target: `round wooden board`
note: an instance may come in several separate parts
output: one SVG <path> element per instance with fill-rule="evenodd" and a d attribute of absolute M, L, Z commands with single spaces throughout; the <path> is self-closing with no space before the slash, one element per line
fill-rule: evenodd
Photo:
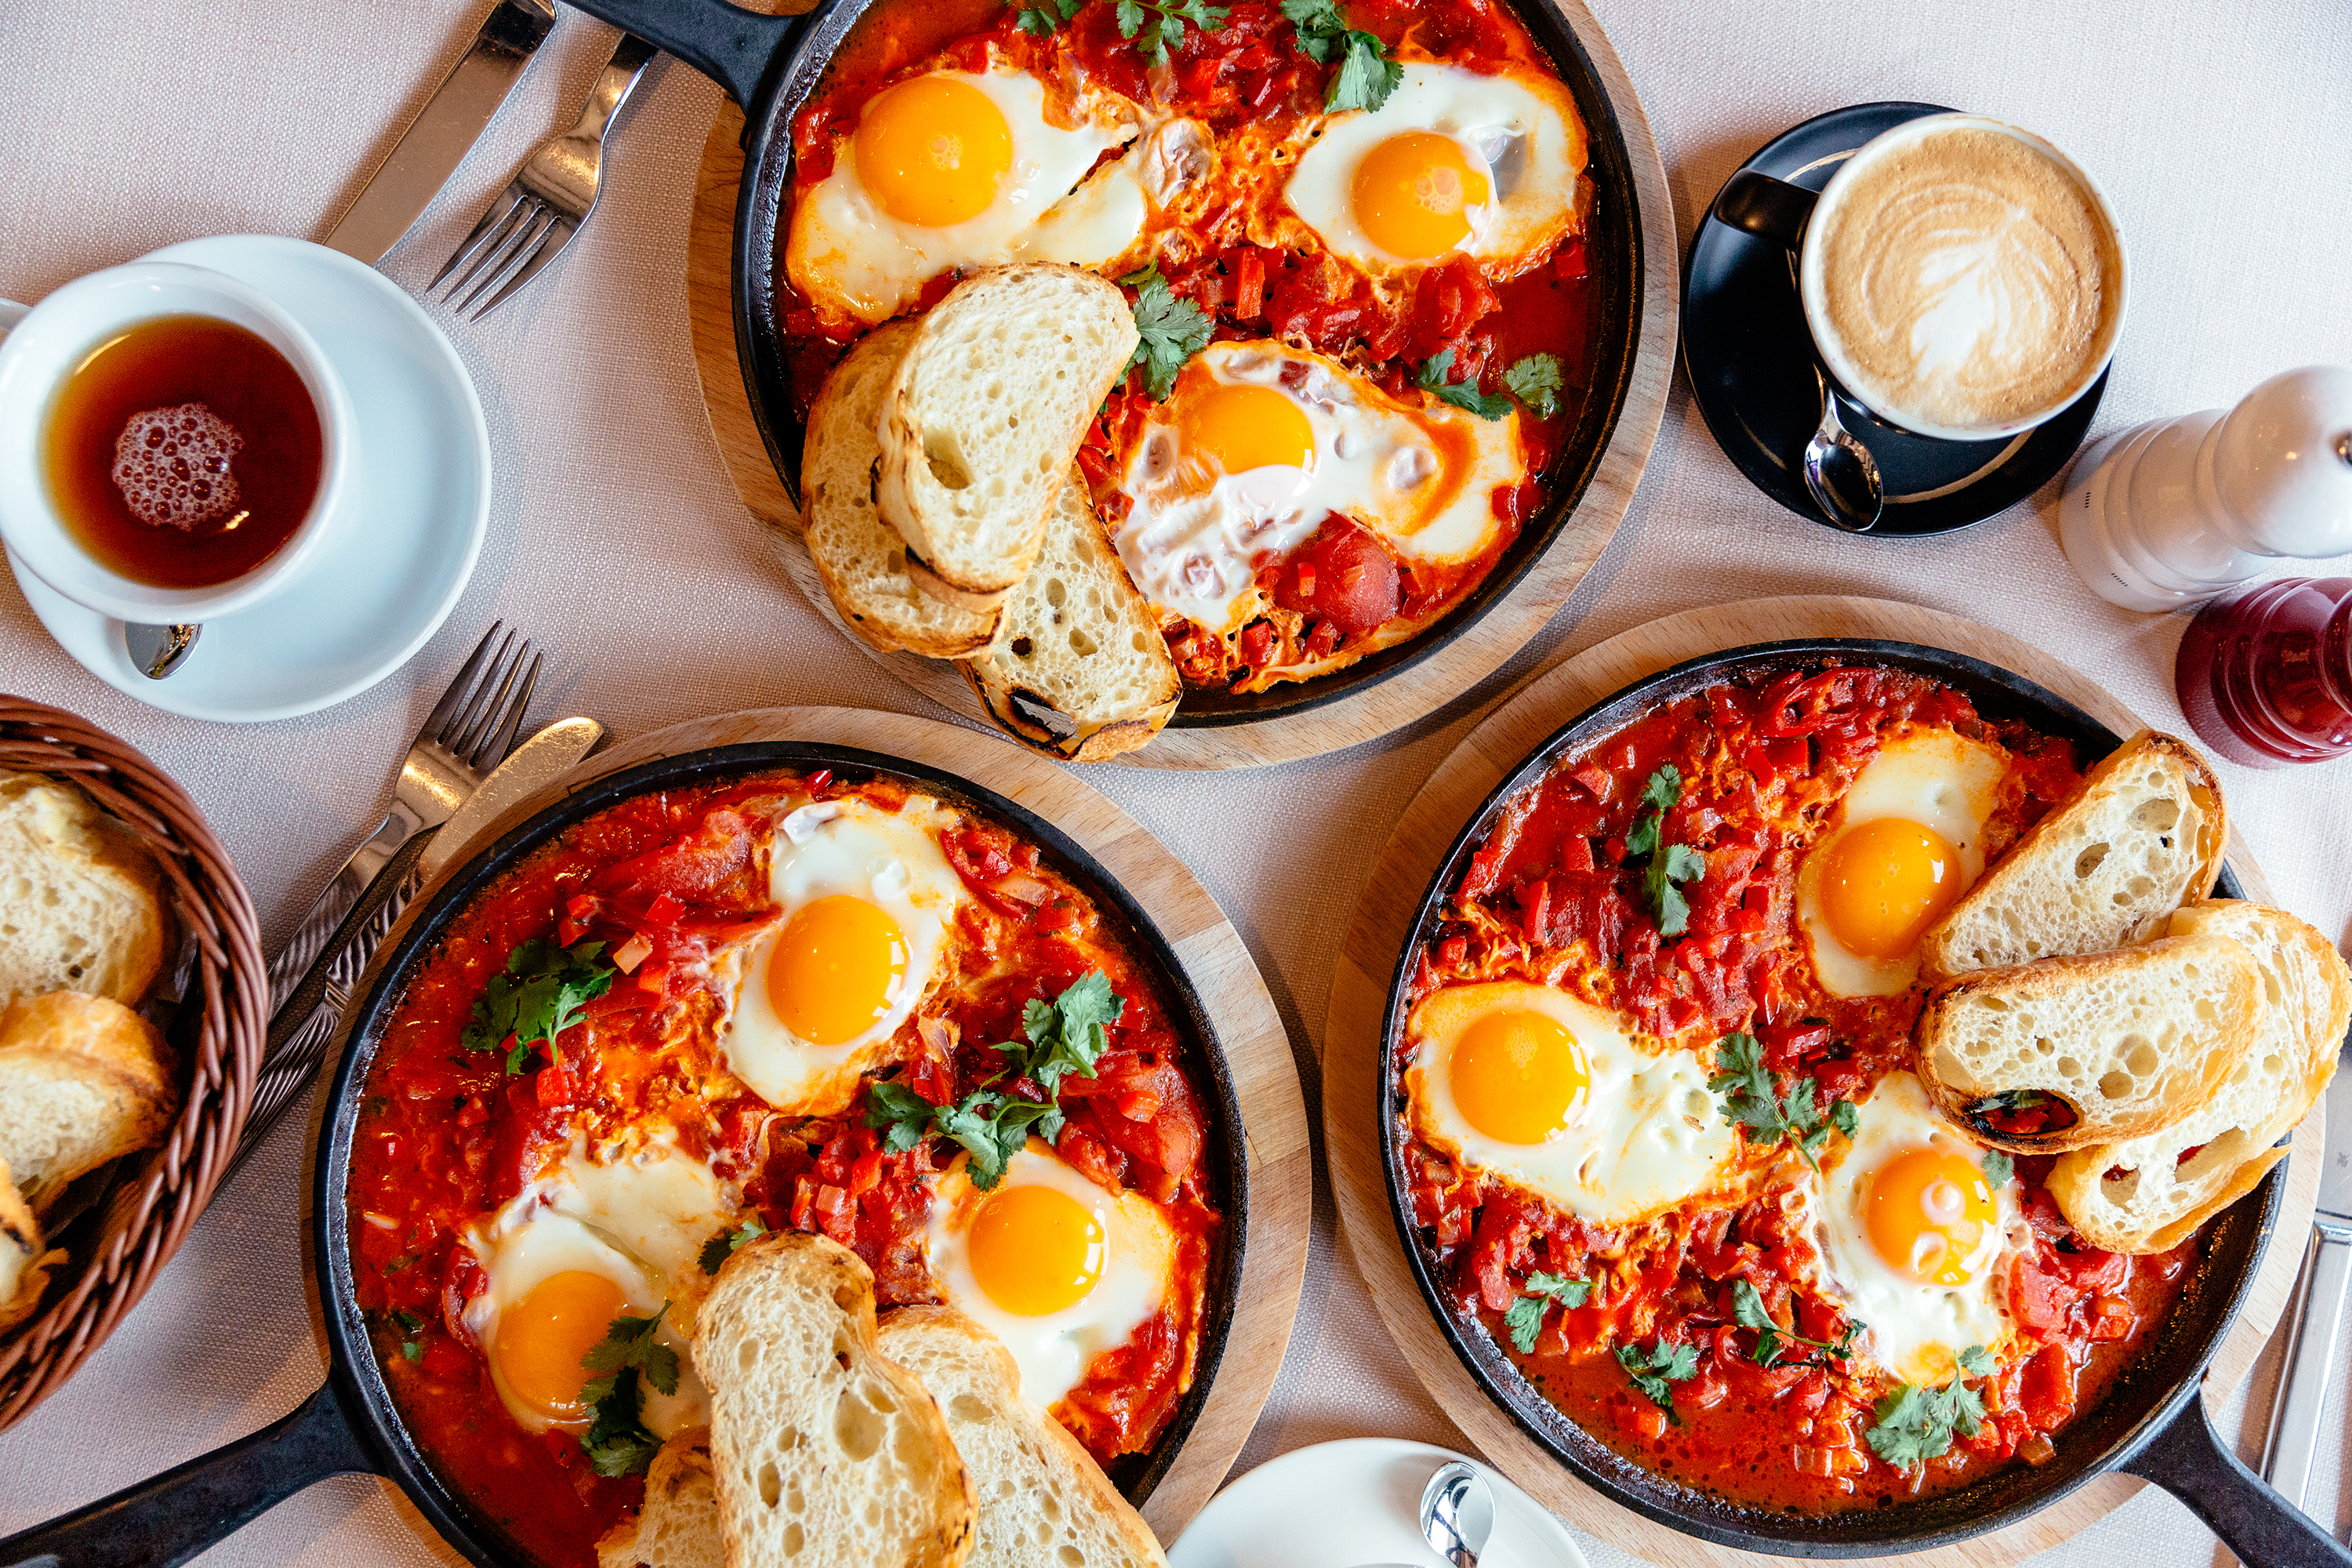
<path fill-rule="evenodd" d="M 1377 738 L 1444 707 L 1487 678 L 1546 626 L 1608 545 L 1633 498 L 1662 420 L 1678 332 L 1678 240 L 1664 169 L 1638 95 L 1598 20 L 1581 0 L 1548 0 L 1566 16 L 1604 84 L 1624 135 L 1642 217 L 1643 313 L 1627 395 L 1607 450 L 1586 493 L 1543 557 L 1476 623 L 1432 656 L 1356 695 L 1303 712 L 1231 727 L 1164 729 L 1149 745 L 1117 759 L 1133 765 L 1192 770 L 1270 764 L 1318 755 Z M 734 337 L 731 274 L 733 217 L 742 167 L 743 114 L 731 101 L 722 101 L 705 144 L 689 225 L 687 268 L 688 307 L 698 374 L 714 437 L 740 497 L 767 529 L 777 561 L 804 599 L 860 649 L 951 713 L 994 727 L 955 665 L 905 652 L 883 653 L 850 632 L 839 618 L 800 539 L 798 512 L 772 464 L 750 409 Z M 803 1 L 748 0 L 761 10 L 805 9 Z"/>
<path fill-rule="evenodd" d="M 1957 649 L 2029 678 L 2080 706 L 2122 734 L 2143 726 L 2121 703 L 2066 666 L 2007 634 L 1919 606 L 1860 597 L 1800 596 L 1753 600 L 1684 612 L 1629 630 L 1532 678 L 1487 715 L 1425 784 L 1395 826 L 1358 907 L 1335 971 L 1324 1037 L 1324 1123 L 1342 1231 L 1392 1339 L 1436 1401 L 1503 1472 L 1564 1518 L 1620 1548 L 1659 1563 L 1761 1564 L 1778 1560 L 1711 1544 L 1646 1519 L 1587 1487 L 1528 1437 L 1477 1387 L 1427 1310 L 1402 1253 L 1387 1201 L 1378 1130 L 1373 1123 L 1382 1012 L 1411 916 L 1449 845 L 1496 785 L 1562 723 L 1633 681 L 1696 656 L 1743 645 L 1805 637 L 1881 637 Z M 2242 1381 L 2274 1329 L 2293 1290 L 2315 1200 L 2324 1110 L 2316 1105 L 2294 1135 L 2285 1205 L 2246 1306 L 2212 1363 L 2208 1387 L 2217 1405 Z M 1905 1568 L 2002 1568 L 2075 1535 L 2135 1493 L 2144 1482 L 2108 1474 L 2021 1524 L 1951 1547 L 1901 1557 Z M 2273 897 L 2242 837 L 2232 832 L 2228 858 L 2254 900 Z"/>
<path fill-rule="evenodd" d="M 1122 810 L 1076 776 L 1013 743 L 917 716 L 841 708 L 801 707 L 751 710 L 688 721 L 613 746 L 482 829 L 467 847 L 486 847 L 529 817 L 604 776 L 645 762 L 702 749 L 765 741 L 795 741 L 850 746 L 933 767 L 998 793 L 1049 821 L 1092 854 L 1148 913 L 1172 947 L 1216 1026 L 1243 1119 L 1250 1198 L 1244 1237 L 1243 1271 L 1224 1352 L 1204 1407 L 1141 1511 L 1163 1542 L 1172 1542 L 1215 1492 L 1250 1435 L 1279 1370 L 1301 1299 L 1310 1232 L 1311 1157 L 1302 1093 L 1286 1032 L 1247 950 L 1214 900 L 1181 862 Z M 362 996 L 429 898 L 469 858 L 462 847 L 395 924 L 350 994 Z M 338 1036 L 331 1051 L 339 1058 L 346 1037 Z"/>

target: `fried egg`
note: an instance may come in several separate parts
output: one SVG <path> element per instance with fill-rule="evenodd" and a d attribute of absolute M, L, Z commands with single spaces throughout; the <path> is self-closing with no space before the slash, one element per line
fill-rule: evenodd
<path fill-rule="evenodd" d="M 919 807 L 898 815 L 851 796 L 801 805 L 783 817 L 770 849 L 770 891 L 780 915 L 771 930 L 731 951 L 714 964 L 714 980 L 730 1002 L 717 1039 L 730 1071 L 764 1101 L 790 1114 L 835 1115 L 849 1108 L 861 1073 L 883 1059 L 888 1044 L 931 984 L 961 886 Z"/>
<path fill-rule="evenodd" d="M 1408 63 L 1400 83 L 1378 110 L 1335 114 L 1303 154 L 1285 191 L 1286 203 L 1334 252 L 1374 276 L 1466 253 L 1492 278 L 1510 278 L 1542 259 L 1574 226 L 1576 180 L 1587 159 L 1581 123 L 1565 85 L 1545 75 L 1512 67 L 1489 74 L 1450 65 Z"/>
<path fill-rule="evenodd" d="M 1491 504 L 1495 489 L 1517 484 L 1528 467 L 1516 412 L 1491 422 L 1417 392 L 1397 398 L 1328 356 L 1267 341 L 1212 343 L 1185 366 L 1168 399 L 1151 411 L 1119 483 L 1133 504 L 1115 540 L 1137 587 L 1155 603 L 1219 632 L 1251 612 L 1246 595 L 1260 567 L 1304 544 L 1332 512 L 1349 517 L 1408 558 L 1441 564 L 1472 560 L 1487 548 L 1500 524 Z"/>
<path fill-rule="evenodd" d="M 1812 1201 L 1825 1277 L 1816 1282 L 1866 1328 L 1860 1352 L 1892 1374 L 1914 1384 L 1945 1384 L 1954 1375 L 1959 1352 L 1979 1345 L 1999 1356 L 2010 1325 L 1998 1287 L 2004 1258 L 2026 1240 L 2013 1177 L 1993 1185 L 1981 1166 L 1986 1151 L 1937 1114 L 1916 1076 L 1899 1071 L 1883 1078 L 1859 1112 L 1858 1129 L 1850 1142 L 1825 1152 Z"/>
<path fill-rule="evenodd" d="M 580 1143 L 493 1215 L 460 1238 L 485 1271 L 488 1287 L 462 1309 L 463 1322 L 481 1347 L 499 1398 L 520 1426 L 532 1432 L 585 1427 L 593 1414 L 580 1394 L 592 1373 L 581 1363 L 618 1316 L 650 1317 L 667 1306 L 654 1337 L 677 1352 L 681 1370 L 676 1393 L 666 1394 L 641 1382 L 644 1423 L 659 1436 L 708 1420 L 708 1395 L 693 1376 L 686 1352 L 696 1303 L 708 1286 L 697 1261 L 700 1247 L 732 1220 L 740 1194 L 701 1163 L 664 1142 L 651 1142 L 632 1152 L 597 1160 Z"/>
<path fill-rule="evenodd" d="M 1418 1049 L 1405 1077 L 1417 1130 L 1428 1144 L 1493 1177 L 1539 1194 L 1580 1216 L 1612 1226 L 1645 1218 L 1711 1187 L 1736 1156 L 1735 1139 L 1707 1089 L 1708 1068 L 1693 1051 L 1668 1047 L 1654 1053 L 1635 1046 L 1611 1015 L 1562 991 L 1520 981 L 1450 986 L 1417 1005 L 1406 1026 Z"/>
<path fill-rule="evenodd" d="M 1025 257 L 1091 265 L 1112 259 L 1130 246 L 1142 219 L 1139 210 L 1110 199 L 1080 212 L 1062 212 L 1050 235 L 1025 251 L 1023 238 L 1077 186 L 1104 153 L 1133 141 L 1144 128 L 1138 106 L 1096 83 L 1081 87 L 1064 127 L 1048 110 L 1045 83 L 1025 71 L 996 61 L 984 72 L 939 70 L 892 83 L 863 106 L 855 131 L 835 138 L 832 171 L 803 193 L 792 216 L 785 253 L 791 283 L 825 317 L 878 323 L 915 301 L 929 280 L 955 268 Z"/>
<path fill-rule="evenodd" d="M 1033 1404 L 1050 1409 L 1080 1382 L 1096 1356 L 1126 1345 L 1171 1296 L 1176 1244 L 1167 1219 L 1150 1201 L 1136 1192 L 1111 1194 L 1069 1165 L 1045 1142 L 1034 1138 L 1010 1160 L 994 1187 L 982 1191 L 968 1177 L 969 1157 L 961 1158 L 935 1184 L 925 1253 L 929 1272 L 948 1303 L 987 1327 L 1006 1345 L 1019 1367 L 1024 1395 Z"/>
<path fill-rule="evenodd" d="M 1919 939 L 1977 880 L 1984 869 L 1984 833 L 2010 764 L 2007 752 L 1996 745 L 1969 740 L 1946 729 L 1909 731 L 1883 746 L 1855 778 L 1800 865 L 1796 909 L 1818 978 L 1831 994 L 1849 997 L 1900 994 L 1917 979 Z"/>

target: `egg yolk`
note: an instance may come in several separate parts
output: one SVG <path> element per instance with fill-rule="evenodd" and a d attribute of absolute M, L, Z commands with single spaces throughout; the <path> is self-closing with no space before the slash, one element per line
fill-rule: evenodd
<path fill-rule="evenodd" d="M 1823 921 L 1841 946 L 1857 956 L 1881 960 L 1898 958 L 1914 949 L 1926 931 L 1947 912 L 1962 892 L 1958 857 L 1952 846 L 1936 831 L 1906 819 L 1883 816 L 1849 826 L 1830 845 L 1821 889 Z"/>
<path fill-rule="evenodd" d="M 583 1270 L 570 1270 L 547 1276 L 499 1315 L 493 1352 L 507 1390 L 517 1399 L 553 1421 L 571 1420 L 585 1415 L 579 1394 L 590 1374 L 582 1359 L 606 1337 L 613 1320 L 627 1311 L 630 1305 L 618 1285 L 604 1275 Z"/>
<path fill-rule="evenodd" d="M 888 89 L 866 105 L 855 135 L 856 167 L 860 182 L 884 210 L 899 221 L 923 227 L 942 227 L 975 217 L 993 202 L 1012 166 L 1012 137 L 1003 113 L 986 93 L 964 81 L 935 75 L 914 78 Z"/>
<path fill-rule="evenodd" d="M 850 895 L 833 895 L 814 900 L 800 909 L 786 924 L 771 955 L 768 972 L 769 999 L 779 1019 L 798 1038 L 817 1046 L 840 1046 L 856 1038 L 888 1012 L 907 973 L 907 946 L 899 926 L 887 911 Z"/>
<path fill-rule="evenodd" d="M 1370 150 L 1358 165 L 1352 184 L 1353 207 L 1358 223 L 1371 241 L 1394 256 L 1414 259 L 1438 256 L 1459 246 L 1471 233 L 1466 209 L 1487 203 L 1490 184 L 1484 171 L 1473 165 L 1459 144 L 1444 134 L 1415 131 L 1391 137 Z"/>
<path fill-rule="evenodd" d="M 1523 1145 L 1541 1144 L 1573 1121 L 1581 1111 L 1591 1083 L 1584 1050 L 1569 1029 L 1549 1016 L 1528 1009 L 1486 1014 L 1466 1028 L 1453 1051 L 1449 1076 L 1453 1096 L 1465 1119 L 1480 1132 L 1504 1142 Z"/>
<path fill-rule="evenodd" d="M 1079 1201 L 1056 1188 L 1034 1184 L 1006 1187 L 984 1200 L 971 1222 L 967 1243 L 972 1275 L 992 1301 L 1006 1311 L 1024 1316 L 1040 1316 L 1062 1310 L 1081 1301 L 1092 1291 L 1101 1276 L 1107 1247 L 1105 1228 L 1094 1212 Z"/>
<path fill-rule="evenodd" d="M 1308 467 L 1314 453 L 1314 437 L 1308 420 L 1296 404 L 1273 388 L 1259 385 L 1217 384 L 1188 401 L 1177 420 L 1184 450 L 1213 459 L 1227 475 L 1269 466 Z"/>
<path fill-rule="evenodd" d="M 1970 1262 L 1996 1213 L 1992 1193 L 1980 1169 L 1960 1154 L 1918 1147 L 1892 1157 L 1870 1178 L 1864 1220 L 1874 1247 L 1888 1267 L 1924 1283 L 1959 1286 L 1970 1280 Z"/>

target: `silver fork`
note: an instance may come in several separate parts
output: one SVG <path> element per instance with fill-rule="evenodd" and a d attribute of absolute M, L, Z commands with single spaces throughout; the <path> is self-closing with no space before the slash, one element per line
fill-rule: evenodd
<path fill-rule="evenodd" d="M 455 273 L 446 293 L 460 316 L 488 293 L 470 319 L 478 321 L 528 282 L 556 256 L 591 216 L 598 197 L 604 138 L 614 118 L 658 50 L 635 35 L 624 35 L 593 89 L 574 127 L 542 142 L 496 199 L 426 289 L 433 292 Z"/>
<path fill-rule="evenodd" d="M 416 889 L 415 863 L 436 828 L 446 821 L 515 744 L 541 667 L 541 656 L 527 640 L 494 623 L 427 717 L 402 763 L 391 811 L 326 886 L 296 933 L 268 966 L 273 1017 L 247 1125 L 231 1169 L 247 1156 L 315 1074 L 349 994 L 375 947 Z"/>

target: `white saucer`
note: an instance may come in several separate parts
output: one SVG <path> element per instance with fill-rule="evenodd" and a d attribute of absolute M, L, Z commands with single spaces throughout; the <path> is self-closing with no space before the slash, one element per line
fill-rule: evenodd
<path fill-rule="evenodd" d="M 441 625 L 467 584 L 486 533 L 490 496 L 490 446 L 479 403 L 464 366 L 440 329 L 401 289 L 359 261 L 319 246 L 278 237 L 230 236 L 177 244 L 147 257 L 208 267 L 256 287 L 307 327 L 345 383 L 357 415 L 359 452 L 352 486 L 353 512 L 335 546 L 283 594 L 240 614 L 205 624 L 200 641 L 177 673 L 162 681 L 147 679 L 129 659 L 122 624 L 66 600 L 10 556 L 17 581 L 42 624 L 65 649 L 100 679 L 137 700 L 184 716 L 236 723 L 276 720 L 310 712 L 358 695 L 405 663 Z"/>
<path fill-rule="evenodd" d="M 1360 1568 L 1364 1565 L 1410 1564 L 1416 1568 L 1444 1568 L 1418 1529 L 1417 1511 L 1422 1491 L 1438 1466 L 1464 1457 L 1433 1446 L 1389 1438 L 1360 1438 L 1325 1443 L 1288 1452 L 1226 1486 L 1195 1519 L 1167 1553 L 1170 1568 Z M 1496 1530 L 1480 1560 L 1501 1568 L 1589 1568 L 1586 1558 L 1558 1521 L 1491 1467 L 1477 1465 L 1495 1495 Z"/>

